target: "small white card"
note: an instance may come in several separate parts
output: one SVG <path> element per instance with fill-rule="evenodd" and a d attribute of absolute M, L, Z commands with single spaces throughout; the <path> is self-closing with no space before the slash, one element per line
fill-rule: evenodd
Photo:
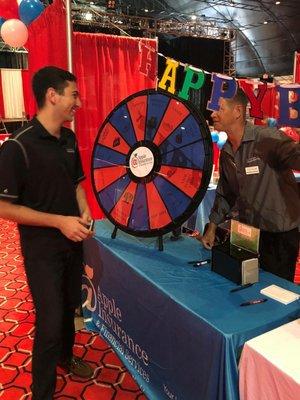
<path fill-rule="evenodd" d="M 300 298 L 300 295 L 296 293 L 280 287 L 274 284 L 273 284 L 261 290 L 260 293 L 261 293 L 286 305 Z"/>
<path fill-rule="evenodd" d="M 245 170 L 246 174 L 249 175 L 255 174 L 259 174 L 259 167 L 257 166 L 252 166 L 250 167 L 246 167 Z"/>

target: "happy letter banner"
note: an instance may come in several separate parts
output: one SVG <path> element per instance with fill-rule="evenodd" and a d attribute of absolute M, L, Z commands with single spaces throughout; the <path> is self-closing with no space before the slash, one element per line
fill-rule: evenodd
<path fill-rule="evenodd" d="M 248 98 L 250 105 L 249 113 L 251 117 L 259 119 L 266 117 L 270 117 L 272 115 L 264 115 L 262 105 L 264 99 L 267 93 L 268 83 L 252 81 L 243 79 L 239 80 L 223 74 L 217 73 L 210 73 L 190 65 L 187 65 L 158 53 L 158 55 L 164 57 L 166 65 L 160 81 L 158 81 L 158 87 L 171 93 L 177 95 L 184 100 L 188 100 L 190 95 L 190 89 L 197 90 L 201 90 L 207 80 L 206 75 L 211 75 L 212 89 L 210 99 L 207 104 L 207 109 L 214 111 L 219 110 L 219 102 L 220 98 L 232 98 L 235 94 L 238 88 L 242 89 Z M 287 85 L 275 85 L 279 100 L 279 112 L 278 124 L 282 126 L 300 127 L 300 84 L 295 83 Z M 140 72 L 153 75 L 151 56 L 155 57 L 156 53 L 150 54 L 148 49 L 145 50 L 141 49 L 141 55 Z M 184 67 L 185 77 L 181 88 L 177 88 L 176 81 L 179 66 Z"/>

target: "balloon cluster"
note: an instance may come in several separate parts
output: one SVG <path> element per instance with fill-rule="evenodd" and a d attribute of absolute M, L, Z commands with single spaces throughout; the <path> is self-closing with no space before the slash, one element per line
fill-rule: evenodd
<path fill-rule="evenodd" d="M 212 131 L 211 134 L 212 139 L 213 143 L 216 143 L 219 149 L 221 149 L 225 143 L 227 139 L 227 135 L 226 132 L 222 131 L 218 132 L 216 131 Z"/>
<path fill-rule="evenodd" d="M 19 47 L 24 45 L 28 38 L 28 31 L 27 26 L 41 14 L 44 9 L 44 5 L 38 0 L 0 0 L 0 17 L 1 37 L 5 43 L 13 47 Z"/>

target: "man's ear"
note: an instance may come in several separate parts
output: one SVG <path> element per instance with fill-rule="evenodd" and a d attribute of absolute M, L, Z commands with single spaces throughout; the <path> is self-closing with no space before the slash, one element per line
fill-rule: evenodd
<path fill-rule="evenodd" d="M 55 90 L 55 89 L 51 87 L 47 89 L 46 96 L 45 95 L 46 99 L 47 100 L 51 103 L 49 104 L 55 105 L 57 101 L 57 98 L 58 94 Z"/>
<path fill-rule="evenodd" d="M 235 111 L 236 119 L 239 119 L 243 117 L 243 106 L 240 104 L 236 104 L 235 107 Z"/>

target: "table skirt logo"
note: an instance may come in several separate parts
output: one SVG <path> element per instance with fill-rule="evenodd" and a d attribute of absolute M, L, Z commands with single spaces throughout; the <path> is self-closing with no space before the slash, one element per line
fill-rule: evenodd
<path fill-rule="evenodd" d="M 97 300 L 96 291 L 95 289 L 92 281 L 94 274 L 93 268 L 86 264 L 85 263 L 84 270 L 85 272 L 83 276 L 82 290 L 83 302 L 83 307 L 87 307 L 85 308 L 93 313 L 96 309 L 97 305 Z"/>

